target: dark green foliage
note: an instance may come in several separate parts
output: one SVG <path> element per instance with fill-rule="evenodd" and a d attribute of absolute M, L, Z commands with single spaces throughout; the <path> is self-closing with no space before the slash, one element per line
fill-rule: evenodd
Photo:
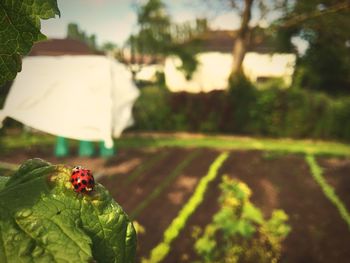
<path fill-rule="evenodd" d="M 141 90 L 141 94 L 134 107 L 135 128 L 149 131 L 166 130 L 170 129 L 175 127 L 169 118 L 171 114 L 170 109 L 167 102 L 169 94 L 166 90 L 153 86 L 155 87 L 148 87 Z"/>
<path fill-rule="evenodd" d="M 279 30 L 279 36 L 282 44 L 287 51 L 290 46 L 292 37 L 295 36 L 300 37 L 308 42 L 309 47 L 304 55 L 297 61 L 294 85 L 300 88 L 323 91 L 333 95 L 345 94 L 349 94 L 350 90 L 350 51 L 349 42 L 350 6 L 349 1 L 343 0 L 311 0 L 307 1 L 297 0 L 291 9 L 287 11 L 284 18 L 280 20 L 282 26 Z"/>
<path fill-rule="evenodd" d="M 181 60 L 182 64 L 179 68 L 180 72 L 181 70 L 185 76 L 186 79 L 189 80 L 191 79 L 193 74 L 196 70 L 197 68 L 198 62 L 195 56 L 200 50 L 201 42 L 201 41 L 197 39 L 194 39 L 189 41 L 184 44 L 178 45 L 180 44 L 174 44 L 170 46 L 169 47 L 168 54 L 178 56 Z"/>
<path fill-rule="evenodd" d="M 321 90 L 331 94 L 350 94 L 350 48 L 345 46 L 345 39 L 343 43 L 335 45 L 331 36 L 328 39 L 320 40 L 316 43 L 312 43 L 305 56 L 298 61 L 298 65 L 296 73 L 296 77 L 299 81 L 295 83 L 296 86 L 314 90 Z M 328 43 L 334 43 L 331 45 Z"/>
<path fill-rule="evenodd" d="M 297 89 L 279 89 L 273 86 L 263 89 L 257 89 L 244 78 L 233 83 L 229 91 L 215 91 L 208 93 L 191 94 L 183 92 L 177 93 L 170 93 L 155 87 L 143 89 L 140 97 L 135 106 L 135 128 L 139 130 L 158 131 L 181 131 L 223 133 L 279 137 L 308 138 L 333 139 L 350 140 L 350 97 L 332 98 L 322 93 L 313 92 Z"/>
<path fill-rule="evenodd" d="M 231 130 L 236 133 L 249 133 L 250 128 L 248 127 L 252 124 L 252 119 L 255 113 L 254 110 L 254 106 L 257 101 L 257 92 L 252 83 L 242 74 L 237 74 L 230 79 L 230 84 L 228 100 L 228 105 L 230 105 L 230 114 L 233 115 L 229 117 L 229 123 L 228 130 Z"/>
<path fill-rule="evenodd" d="M 56 0 L 1 0 L 0 5 L 0 87 L 8 81 L 11 81 L 21 69 L 21 56 L 26 55 L 30 50 L 33 44 L 38 41 L 45 39 L 45 36 L 40 31 L 40 19 L 48 19 L 60 14 Z"/>
<path fill-rule="evenodd" d="M 67 27 L 67 38 L 70 39 L 78 40 L 88 45 L 91 50 L 92 51 L 96 51 L 98 48 L 96 42 L 96 36 L 93 34 L 89 36 L 86 32 L 80 29 L 78 25 L 74 23 L 70 23 Z"/>
<path fill-rule="evenodd" d="M 180 58 L 183 63 L 179 69 L 184 72 L 186 78 L 189 80 L 196 69 L 198 62 L 195 56 L 199 50 L 201 43 L 198 36 L 207 30 L 207 21 L 204 19 L 196 19 L 195 26 L 188 22 L 181 24 L 173 23 L 164 3 L 160 0 L 148 0 L 146 3 L 138 7 L 138 23 L 139 29 L 137 34 L 129 36 L 127 43 L 130 47 L 133 56 L 138 55 L 142 57 L 146 55 L 153 56 L 153 60 L 158 60 L 163 57 L 174 55 Z"/>

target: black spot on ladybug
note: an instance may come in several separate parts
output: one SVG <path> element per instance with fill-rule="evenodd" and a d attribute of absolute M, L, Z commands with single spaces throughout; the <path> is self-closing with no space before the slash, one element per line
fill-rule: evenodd
<path fill-rule="evenodd" d="M 87 181 L 86 180 L 82 180 L 82 184 L 87 185 Z"/>
<path fill-rule="evenodd" d="M 78 181 L 77 177 L 76 179 L 75 177 L 75 181 Z"/>
<path fill-rule="evenodd" d="M 81 183 L 78 183 L 78 187 L 81 187 Z"/>
<path fill-rule="evenodd" d="M 94 181 L 91 179 L 89 180 L 89 184 L 93 184 Z"/>
<path fill-rule="evenodd" d="M 80 187 L 78 185 L 74 185 L 74 188 L 77 189 Z"/>

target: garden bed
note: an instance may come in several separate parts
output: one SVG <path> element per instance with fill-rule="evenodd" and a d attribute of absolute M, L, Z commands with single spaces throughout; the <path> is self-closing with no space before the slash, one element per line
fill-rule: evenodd
<path fill-rule="evenodd" d="M 350 211 L 350 159 L 328 158 L 319 158 L 318 161 L 324 172 L 324 176 L 329 184 L 336 189 L 336 193 L 344 203 L 348 211 Z"/>
<path fill-rule="evenodd" d="M 219 176 L 209 183 L 203 200 L 187 219 L 184 227 L 170 244 L 170 251 L 162 262 L 192 262 L 196 257 L 193 247 L 192 231 L 194 226 L 204 227 L 218 208 L 217 199 L 219 195 L 218 185 L 221 175 L 225 174 L 243 181 L 253 190 L 252 202 L 263 211 L 264 215 L 269 217 L 273 209 L 283 209 L 288 215 L 292 231 L 283 244 L 282 262 L 340 262 L 350 257 L 348 246 L 350 242 L 350 229 L 335 206 L 326 196 L 319 185 L 312 176 L 304 155 L 281 154 L 258 151 L 230 151 L 227 159 L 219 170 Z M 143 258 L 149 258 L 152 249 L 162 242 L 164 232 L 178 215 L 195 191 L 200 181 L 207 173 L 210 166 L 222 152 L 218 150 L 182 148 L 135 149 L 121 149 L 116 156 L 109 160 L 98 158 L 82 158 L 78 157 L 59 159 L 52 156 L 52 148 L 45 149 L 33 147 L 30 149 L 13 151 L 0 155 L 0 161 L 19 163 L 28 158 L 37 157 L 44 158 L 54 163 L 81 164 L 95 171 L 98 176 L 98 181 L 105 185 L 119 204 L 145 229 L 145 233 L 139 235 L 138 263 Z M 350 160 L 342 158 L 322 158 L 317 159 L 320 166 L 324 168 L 325 181 L 335 188 L 335 192 L 350 210 Z"/>

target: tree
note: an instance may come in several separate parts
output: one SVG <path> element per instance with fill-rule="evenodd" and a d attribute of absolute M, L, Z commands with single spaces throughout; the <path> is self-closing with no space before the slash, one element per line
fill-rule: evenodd
<path fill-rule="evenodd" d="M 138 22 L 140 29 L 138 35 L 138 39 L 137 43 L 140 53 L 151 54 L 162 54 L 166 53 L 169 48 L 171 41 L 170 24 L 171 26 L 170 17 L 166 11 L 164 3 L 160 0 L 150 0 L 139 7 L 138 14 Z"/>
<path fill-rule="evenodd" d="M 234 60 L 232 64 L 231 75 L 239 74 L 243 73 L 242 69 L 242 65 L 246 51 L 247 51 L 249 32 L 249 23 L 251 19 L 251 15 L 253 3 L 253 0 L 245 0 L 243 10 L 241 16 L 241 24 L 236 37 L 234 46 L 233 47 L 232 54 L 234 58 Z"/>
<path fill-rule="evenodd" d="M 267 20 L 270 12 L 280 12 L 281 15 L 284 9 L 285 10 L 288 0 L 243 0 L 245 1 L 237 0 L 222 0 L 218 1 L 215 1 L 215 7 L 220 11 L 234 10 L 240 17 L 240 25 L 234 40 L 234 43 L 232 49 L 233 61 L 231 70 L 230 79 L 231 79 L 238 74 L 243 75 L 242 64 L 249 45 L 250 40 L 253 27 L 251 26 L 253 9 L 257 16 L 257 21 Z M 209 5 L 210 4 L 214 3 L 214 1 L 208 1 Z"/>
<path fill-rule="evenodd" d="M 192 74 L 196 69 L 197 63 L 195 56 L 198 50 L 199 41 L 198 36 L 207 29 L 207 24 L 205 20 L 197 19 L 195 23 L 176 24 L 172 22 L 163 2 L 160 0 L 149 0 L 144 5 L 140 5 L 137 10 L 138 16 L 138 21 L 139 29 L 137 33 L 130 36 L 127 43 L 131 51 L 131 59 L 134 60 L 136 54 L 140 56 L 142 61 L 144 55 L 149 55 L 156 59 L 160 57 L 164 58 L 169 55 L 177 55 L 182 61 L 182 65 L 179 69 L 183 70 L 187 78 L 190 78 Z"/>
<path fill-rule="evenodd" d="M 116 44 L 112 42 L 105 42 L 101 47 L 102 50 L 105 51 L 113 51 L 117 49 L 118 48 L 117 44 Z"/>
<path fill-rule="evenodd" d="M 349 33 L 350 27 L 350 2 L 345 0 L 341 1 L 337 0 L 310 0 L 308 1 L 296 1 L 295 5 L 286 14 L 284 18 L 280 20 L 278 24 L 280 33 L 285 36 L 285 43 L 290 43 L 292 38 L 296 36 L 300 37 L 308 42 L 309 46 L 304 56 L 300 57 L 297 63 L 296 73 L 293 85 L 308 89 L 317 90 L 322 90 L 332 94 L 345 93 L 350 93 L 350 37 Z"/>
<path fill-rule="evenodd" d="M 80 27 L 75 23 L 69 23 L 67 27 L 67 34 L 66 38 L 71 39 L 77 40 L 82 42 L 88 45 L 91 50 L 94 51 L 98 50 L 98 48 L 96 42 L 96 36 L 93 34 L 89 36 L 86 32 L 78 28 Z"/>

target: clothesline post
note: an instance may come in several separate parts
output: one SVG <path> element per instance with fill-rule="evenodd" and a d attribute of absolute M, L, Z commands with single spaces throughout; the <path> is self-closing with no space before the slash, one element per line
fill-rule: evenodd
<path fill-rule="evenodd" d="M 55 152 L 55 156 L 58 157 L 67 157 L 69 154 L 69 149 L 67 139 L 63 137 L 59 136 L 56 139 Z"/>
<path fill-rule="evenodd" d="M 112 156 L 116 154 L 114 147 L 113 145 L 111 148 L 108 148 L 106 147 L 104 142 L 102 140 L 99 144 L 100 154 L 101 157 L 108 157 Z"/>
<path fill-rule="evenodd" d="M 69 154 L 69 149 L 68 140 L 63 137 L 59 136 L 56 138 L 55 155 L 57 157 L 67 157 Z M 91 157 L 94 155 L 95 151 L 94 147 L 94 143 L 90 141 L 83 140 L 79 142 L 79 146 L 78 153 L 80 157 Z M 107 147 L 103 141 L 99 142 L 99 153 L 100 157 L 104 157 L 106 158 L 115 155 L 115 150 L 113 146 L 109 148 Z"/>

